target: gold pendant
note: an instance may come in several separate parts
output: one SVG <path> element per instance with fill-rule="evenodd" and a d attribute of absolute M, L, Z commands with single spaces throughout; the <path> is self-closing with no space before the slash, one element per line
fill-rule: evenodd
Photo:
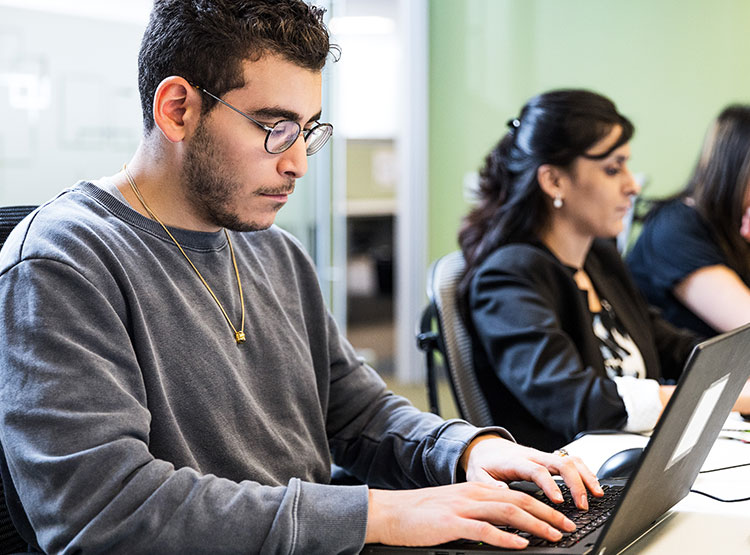
<path fill-rule="evenodd" d="M 245 342 L 246 341 L 246 337 L 244 331 L 236 331 L 235 333 L 235 337 L 237 344 L 240 344 Z"/>

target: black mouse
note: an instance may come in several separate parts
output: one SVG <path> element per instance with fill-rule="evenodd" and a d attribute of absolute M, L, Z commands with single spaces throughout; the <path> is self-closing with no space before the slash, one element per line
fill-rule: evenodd
<path fill-rule="evenodd" d="M 601 479 L 606 478 L 625 478 L 629 477 L 632 471 L 636 468 L 643 450 L 641 447 L 636 447 L 619 451 L 608 458 L 601 466 L 597 472 L 597 478 Z"/>

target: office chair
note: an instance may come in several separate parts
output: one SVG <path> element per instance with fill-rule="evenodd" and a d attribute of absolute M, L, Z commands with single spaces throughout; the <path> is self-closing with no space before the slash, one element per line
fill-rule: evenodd
<path fill-rule="evenodd" d="M 0 480 L 0 555 L 8 555 L 18 553 L 29 552 L 29 545 L 19 534 L 11 518 L 5 499 L 5 491 L 3 485 L 3 480 Z"/>
<path fill-rule="evenodd" d="M 29 545 L 20 535 L 10 515 L 5 493 L 6 489 L 5 484 L 9 482 L 9 476 L 2 449 L 0 446 L 0 473 L 3 477 L 0 481 L 0 555 L 5 555 L 13 553 L 29 552 Z M 0 249 L 13 228 L 28 214 L 37 207 L 36 206 L 14 206 L 0 207 Z"/>
<path fill-rule="evenodd" d="M 35 206 L 28 205 L 24 206 L 10 206 L 0 207 L 0 248 L 2 248 L 3 244 L 14 227 L 27 215 L 37 207 Z"/>
<path fill-rule="evenodd" d="M 456 294 L 456 288 L 465 265 L 461 251 L 455 251 L 440 258 L 433 263 L 428 273 L 427 288 L 428 303 L 422 314 L 419 332 L 417 338 L 418 347 L 425 352 L 427 369 L 427 380 L 428 399 L 431 412 L 439 414 L 436 368 L 436 355 L 440 353 L 451 387 L 461 417 L 477 426 L 488 426 L 493 424 L 491 415 L 487 401 L 482 392 L 474 370 L 471 339 L 459 312 Z"/>

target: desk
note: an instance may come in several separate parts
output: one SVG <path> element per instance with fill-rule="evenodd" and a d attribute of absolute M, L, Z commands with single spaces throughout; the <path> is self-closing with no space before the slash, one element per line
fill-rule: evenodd
<path fill-rule="evenodd" d="M 690 493 L 673 508 L 673 515 L 627 551 L 627 555 L 636 554 L 661 555 L 702 555 L 706 554 L 727 555 L 750 555 L 750 501 L 735 503 L 722 503 L 695 493 Z M 628 434 L 588 435 L 566 446 L 567 452 L 579 456 L 594 472 L 610 455 L 627 448 L 645 446 L 649 438 Z M 750 466 L 735 469 L 699 475 L 692 488 L 726 499 L 750 497 Z M 720 437 L 715 443 L 703 467 L 706 470 L 744 463 L 750 463 L 750 444 Z M 731 414 L 725 427 L 736 428 L 740 422 L 739 415 Z M 750 423 L 745 423 L 745 428 L 750 429 Z"/>

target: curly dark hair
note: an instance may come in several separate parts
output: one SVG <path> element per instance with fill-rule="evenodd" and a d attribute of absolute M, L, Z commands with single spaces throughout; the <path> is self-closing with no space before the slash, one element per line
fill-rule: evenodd
<path fill-rule="evenodd" d="M 322 69 L 330 52 L 336 60 L 339 52 L 338 46 L 331 45 L 328 31 L 323 22 L 324 9 L 309 5 L 302 0 L 155 0 L 148 24 L 143 37 L 138 60 L 139 68 L 139 87 L 145 132 L 149 133 L 154 127 L 152 104 L 157 87 L 167 76 L 178 75 L 209 90 L 218 96 L 245 85 L 242 67 L 243 60 L 257 61 L 267 54 L 277 55 L 303 68 L 318 71 Z M 202 114 L 207 112 L 217 103 L 212 98 L 203 97 Z"/>
<path fill-rule="evenodd" d="M 508 122 L 509 130 L 487 156 L 480 174 L 479 196 L 477 204 L 464 219 L 458 239 L 467 265 L 458 287 L 459 304 L 465 317 L 468 289 L 476 270 L 487 257 L 500 246 L 535 236 L 548 223 L 549 215 L 543 192 L 537 180 L 537 169 L 546 163 L 568 169 L 577 157 L 602 159 L 630 140 L 634 131 L 632 123 L 618 112 L 614 103 L 606 97 L 592 91 L 577 89 L 566 89 L 547 92 L 530 99 L 523 108 L 519 117 Z M 595 156 L 586 155 L 587 150 L 609 134 L 614 126 L 620 126 L 622 130 L 617 142 L 605 153 Z"/>

